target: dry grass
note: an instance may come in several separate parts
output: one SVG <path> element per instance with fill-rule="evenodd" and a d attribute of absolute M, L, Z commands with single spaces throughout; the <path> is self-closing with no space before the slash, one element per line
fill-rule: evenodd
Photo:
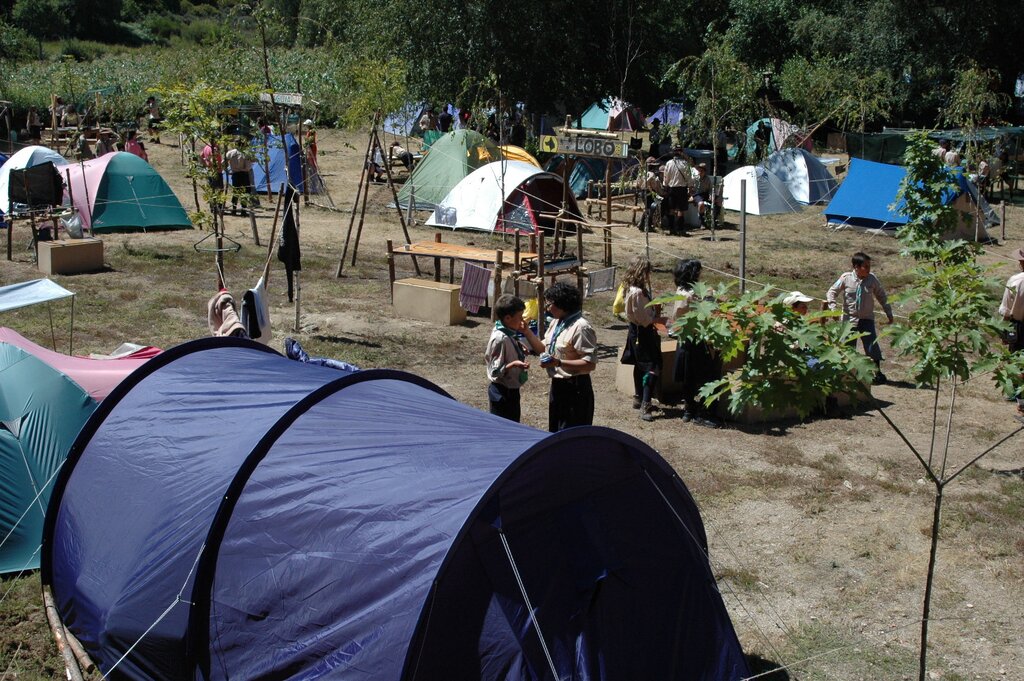
<path fill-rule="evenodd" d="M 931 523 L 931 495 L 916 461 L 878 415 L 869 411 L 776 426 L 710 431 L 668 416 L 645 424 L 614 389 L 613 357 L 624 340 L 625 326 L 610 314 L 611 292 L 587 300 L 586 311 L 597 329 L 604 357 L 594 377 L 597 395 L 596 422 L 631 433 L 653 446 L 675 467 L 702 508 L 716 572 L 733 589 L 726 601 L 745 649 L 779 663 L 813 658 L 795 670 L 800 679 L 900 679 L 912 674 L 928 537 L 920 531 Z M 310 207 L 302 213 L 302 312 L 299 328 L 293 330 L 294 310 L 284 298 L 284 274 L 275 261 L 270 284 L 276 348 L 285 335 L 295 335 L 313 355 L 333 356 L 365 367 L 388 366 L 419 373 L 470 406 L 487 407 L 481 358 L 490 320 L 475 315 L 463 326 L 449 328 L 394 318 L 389 305 L 384 241 L 404 241 L 384 188 L 374 187 L 356 265 L 346 262 L 344 278 L 334 278 L 349 215 Z M 1020 554 L 1024 553 L 1024 481 L 976 468 L 949 490 L 940 556 L 931 659 L 944 678 L 1006 678 L 1024 668 L 1017 621 L 1024 608 Z M 197 232 L 105 236 L 107 272 L 54 279 L 77 293 L 75 339 L 76 352 L 107 352 L 125 340 L 166 347 L 207 334 L 205 304 L 216 286 L 211 254 L 193 251 Z M 909 282 L 908 266 L 891 238 L 825 230 L 818 207 L 795 215 L 748 219 L 748 277 L 820 297 L 857 249 L 873 254 L 878 277 L 893 291 Z M 13 594 L 0 605 L 0 670 L 16 669 L 19 679 L 51 679 L 62 675 L 38 606 L 38 577 L 29 576 L 0 583 Z M 951 458 L 962 463 L 1011 429 L 1010 408 L 982 378 L 959 395 Z M 650 236 L 657 293 L 672 291 L 671 270 L 677 256 L 700 256 L 712 281 L 737 273 L 739 241 L 734 217 L 719 238 Z M 334 201 L 347 210 L 353 199 L 365 136 L 321 133 L 322 162 Z M 932 393 L 898 382 L 874 391 L 919 449 L 929 445 Z M 246 219 L 228 217 L 229 234 L 244 246 L 226 257 L 226 277 L 236 293 L 255 282 L 267 249 L 253 245 Z M 48 346 L 51 326 L 45 308 L 4 314 L 0 322 Z M 155 146 L 150 156 L 187 206 L 193 201 L 174 147 Z M 524 422 L 542 429 L 546 424 L 546 385 L 537 379 L 523 395 Z M 0 265 L 0 285 L 36 277 L 20 230 L 15 262 Z M 1024 210 L 1010 208 L 1009 243 L 991 248 L 985 260 L 994 263 L 1024 241 Z M 631 228 L 616 232 L 615 261 L 620 267 L 644 249 L 643 234 Z M 1024 446 L 1017 439 L 983 462 L 988 469 L 1020 469 Z M 478 233 L 445 233 L 445 241 L 503 246 L 502 238 Z M 67 307 L 53 306 L 58 346 L 67 348 Z M 885 369 L 890 378 L 906 379 L 904 363 L 890 356 Z M 261 236 L 268 238 L 272 214 L 265 207 L 258 217 Z M 434 230 L 413 227 L 413 240 L 431 240 Z M 587 237 L 588 259 L 599 253 L 596 237 Z M 411 263 L 399 262 L 399 276 L 412 276 Z"/>

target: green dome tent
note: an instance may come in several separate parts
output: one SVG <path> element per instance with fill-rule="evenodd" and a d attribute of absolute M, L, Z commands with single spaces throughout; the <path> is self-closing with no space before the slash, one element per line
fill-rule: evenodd
<path fill-rule="evenodd" d="M 71 190 L 75 206 L 82 218 L 83 226 L 90 228 L 93 234 L 114 232 L 188 229 L 192 226 L 179 200 L 163 178 L 143 159 L 128 152 L 116 152 L 82 163 L 70 165 L 63 169 L 70 172 Z"/>
<path fill-rule="evenodd" d="M 472 130 L 456 130 L 443 136 L 435 142 L 398 193 L 398 203 L 403 208 L 407 208 L 412 198 L 414 208 L 433 210 L 458 183 L 473 171 L 493 161 L 501 160 L 501 153 L 495 142 Z"/>

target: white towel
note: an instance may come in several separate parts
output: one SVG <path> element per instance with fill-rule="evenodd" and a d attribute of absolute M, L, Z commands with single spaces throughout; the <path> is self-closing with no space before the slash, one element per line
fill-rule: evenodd
<path fill-rule="evenodd" d="M 488 287 L 491 280 L 491 271 L 485 268 L 465 262 L 459 298 L 460 306 L 467 311 L 474 313 L 487 304 Z"/>
<path fill-rule="evenodd" d="M 616 267 L 611 267 L 588 273 L 587 297 L 599 292 L 606 291 L 615 289 L 615 277 Z"/>

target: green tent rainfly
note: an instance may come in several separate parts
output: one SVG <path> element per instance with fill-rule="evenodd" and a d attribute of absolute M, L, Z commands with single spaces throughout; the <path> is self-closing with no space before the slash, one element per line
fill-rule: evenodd
<path fill-rule="evenodd" d="M 398 193 L 398 203 L 403 208 L 407 207 L 411 197 L 414 202 L 414 208 L 433 210 L 458 183 L 473 171 L 493 161 L 502 160 L 501 152 L 495 143 L 477 132 L 466 130 L 458 130 L 444 135 L 435 142 Z"/>
<path fill-rule="evenodd" d="M 192 225 L 179 200 L 163 178 L 142 158 L 126 152 L 114 152 L 92 160 L 65 167 L 70 174 L 72 198 L 85 226 L 90 228 L 93 234 L 114 232 L 189 229 Z"/>

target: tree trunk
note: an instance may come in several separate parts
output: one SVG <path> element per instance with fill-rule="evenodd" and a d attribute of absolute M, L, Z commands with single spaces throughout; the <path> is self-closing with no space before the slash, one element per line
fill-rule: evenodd
<path fill-rule="evenodd" d="M 937 489 L 934 504 L 930 553 L 927 571 L 926 586 L 923 604 L 921 629 L 919 663 L 919 681 L 925 681 L 927 668 L 927 652 L 930 606 L 936 563 L 941 520 L 941 511 L 944 487 L 940 482 L 936 487 Z"/>

